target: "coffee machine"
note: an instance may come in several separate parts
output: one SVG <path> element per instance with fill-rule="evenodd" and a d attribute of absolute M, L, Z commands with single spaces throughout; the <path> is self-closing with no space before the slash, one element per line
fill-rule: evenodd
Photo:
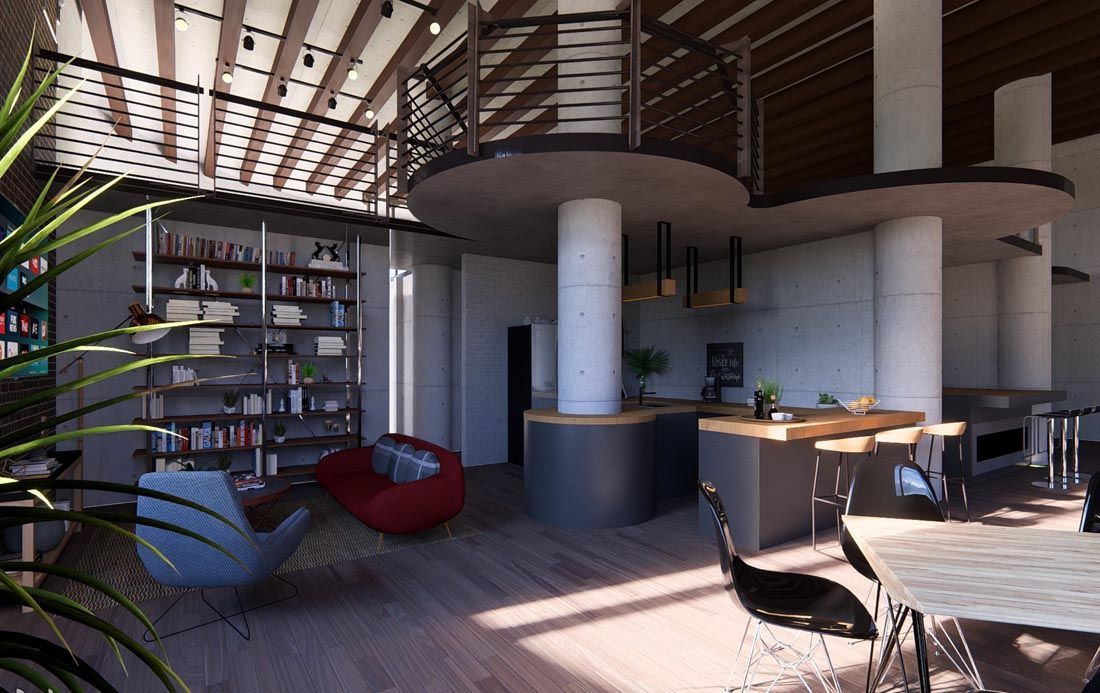
<path fill-rule="evenodd" d="M 717 376 L 709 375 L 704 377 L 704 385 L 701 391 L 701 399 L 705 402 L 711 403 L 720 402 L 720 389 L 717 384 Z"/>

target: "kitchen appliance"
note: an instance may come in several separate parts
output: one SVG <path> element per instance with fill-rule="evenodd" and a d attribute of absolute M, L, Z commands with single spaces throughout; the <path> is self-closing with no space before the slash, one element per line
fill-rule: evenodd
<path fill-rule="evenodd" d="M 716 383 L 716 376 L 705 376 L 704 381 L 704 385 L 701 391 L 701 399 L 705 402 L 720 402 L 720 390 Z"/>

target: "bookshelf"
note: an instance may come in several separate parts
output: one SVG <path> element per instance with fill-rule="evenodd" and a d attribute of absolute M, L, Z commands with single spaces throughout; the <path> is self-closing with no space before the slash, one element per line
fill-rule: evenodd
<path fill-rule="evenodd" d="M 309 253 L 272 248 L 266 223 L 261 226 L 256 246 L 242 246 L 244 233 L 234 234 L 232 241 L 177 234 L 161 226 L 147 231 L 146 250 L 132 253 L 144 265 L 144 281 L 132 284 L 134 292 L 145 295 L 147 308 L 172 322 L 180 311 L 197 309 L 201 319 L 209 303 L 232 304 L 233 317 L 199 327 L 220 330 L 199 340 L 185 327 L 148 346 L 145 356 L 190 355 L 197 344 L 203 350 L 216 343 L 220 353 L 234 358 L 188 360 L 146 368 L 146 383 L 135 390 L 172 384 L 172 364 L 196 369 L 198 382 L 182 382 L 147 399 L 139 422 L 179 432 L 186 440 L 160 434 L 146 434 L 145 447 L 134 450 L 134 457 L 145 459 L 148 470 L 171 468 L 174 462 L 193 461 L 198 468 L 210 467 L 209 456 L 232 455 L 232 471 L 254 471 L 255 464 L 265 468 L 269 455 L 278 454 L 278 476 L 292 477 L 295 483 L 310 481 L 317 460 L 327 451 L 361 445 L 362 307 L 359 284 L 361 246 L 359 236 L 346 237 L 342 253 L 343 267 L 309 267 Z M 286 306 L 302 315 L 300 324 L 276 324 L 280 314 L 272 306 Z M 313 353 L 315 346 L 337 338 L 343 343 L 343 353 Z M 231 414 L 224 411 L 222 395 L 235 390 L 241 397 Z M 302 382 L 301 365 L 312 362 L 317 371 L 316 382 Z M 246 394 L 261 404 L 259 412 L 242 413 Z M 272 428 L 277 422 L 286 425 L 285 435 L 277 443 Z M 259 276 L 255 286 L 245 290 L 242 275 Z M 313 240 L 287 236 L 287 242 L 299 245 Z M 275 342 L 276 331 L 285 333 L 285 341 Z M 279 351 L 293 343 L 295 354 Z M 213 276 L 218 288 L 205 281 Z"/>

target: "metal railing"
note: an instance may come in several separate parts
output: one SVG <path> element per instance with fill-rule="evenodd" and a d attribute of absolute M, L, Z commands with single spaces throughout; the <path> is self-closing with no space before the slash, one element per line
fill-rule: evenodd
<path fill-rule="evenodd" d="M 739 177 L 762 184 L 760 161 L 761 144 L 758 118 L 754 119 L 749 89 L 750 58 L 747 38 L 730 47 L 717 46 L 642 14 L 637 0 L 626 10 L 496 20 L 481 14 L 477 4 L 468 5 L 468 30 L 414 70 L 398 76 L 398 167 L 410 174 L 434 158 L 458 148 L 476 156 L 481 143 L 521 135 L 568 131 L 610 132 L 625 135 L 630 149 L 641 147 L 644 138 L 681 142 L 710 150 L 736 162 Z"/>

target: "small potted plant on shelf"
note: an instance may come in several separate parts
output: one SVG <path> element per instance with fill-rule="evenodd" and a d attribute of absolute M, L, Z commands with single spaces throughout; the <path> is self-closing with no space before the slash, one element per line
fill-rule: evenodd
<path fill-rule="evenodd" d="M 315 364 L 306 362 L 301 365 L 302 384 L 309 385 L 314 384 L 317 373 L 317 368 Z"/>
<path fill-rule="evenodd" d="M 627 369 L 638 377 L 639 387 L 638 404 L 643 407 L 645 394 L 654 394 L 646 392 L 649 375 L 656 374 L 661 375 L 668 371 L 670 358 L 668 352 L 650 345 L 641 348 L 628 350 L 624 353 L 623 362 Z"/>
<path fill-rule="evenodd" d="M 236 411 L 236 407 L 239 400 L 239 393 L 235 390 L 230 390 L 223 393 L 223 414 L 234 414 Z"/>
<path fill-rule="evenodd" d="M 834 408 L 838 406 L 838 401 L 833 395 L 820 391 L 816 405 L 817 409 Z"/>
<path fill-rule="evenodd" d="M 286 441 L 287 424 L 284 422 L 277 422 L 272 425 L 272 434 L 276 443 L 282 443 Z"/>
<path fill-rule="evenodd" d="M 252 293 L 256 283 L 256 275 L 245 273 L 240 276 L 241 293 Z"/>
<path fill-rule="evenodd" d="M 778 412 L 778 406 L 783 394 L 783 387 L 777 380 L 765 379 L 759 380 L 759 388 L 763 395 L 766 409 L 769 416 Z"/>

